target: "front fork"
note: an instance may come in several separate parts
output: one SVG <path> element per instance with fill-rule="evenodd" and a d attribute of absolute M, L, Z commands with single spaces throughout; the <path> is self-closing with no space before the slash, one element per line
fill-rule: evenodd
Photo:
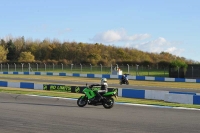
<path fill-rule="evenodd" d="M 87 100 L 88 99 L 86 95 L 80 97 L 84 100 Z"/>
<path fill-rule="evenodd" d="M 117 99 L 118 99 L 118 97 L 115 93 L 114 97 Z"/>

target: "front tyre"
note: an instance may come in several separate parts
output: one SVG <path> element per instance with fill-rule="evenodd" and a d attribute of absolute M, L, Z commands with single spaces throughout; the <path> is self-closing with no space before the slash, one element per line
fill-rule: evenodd
<path fill-rule="evenodd" d="M 80 107 L 84 107 L 87 103 L 88 99 L 86 97 L 82 97 L 82 95 L 77 101 L 77 105 Z"/>
<path fill-rule="evenodd" d="M 129 85 L 129 81 L 127 79 L 126 84 L 127 85 Z"/>
<path fill-rule="evenodd" d="M 103 107 L 107 109 L 109 109 L 113 107 L 114 105 L 114 99 L 111 97 L 107 98 L 106 99 L 103 103 Z"/>
<path fill-rule="evenodd" d="M 122 85 L 122 81 L 120 80 L 119 84 L 120 82 L 120 85 Z"/>

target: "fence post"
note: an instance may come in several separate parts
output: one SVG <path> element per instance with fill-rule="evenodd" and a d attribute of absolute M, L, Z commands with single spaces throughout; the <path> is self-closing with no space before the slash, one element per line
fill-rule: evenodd
<path fill-rule="evenodd" d="M 81 70 L 81 74 L 82 72 L 82 64 L 80 62 Z"/>
<path fill-rule="evenodd" d="M 16 72 L 16 64 L 14 62 L 15 70 Z"/>
<path fill-rule="evenodd" d="M 164 68 L 164 77 L 165 75 L 165 66 Z"/>
<path fill-rule="evenodd" d="M 127 64 L 128 68 L 128 75 L 129 73 L 129 64 Z"/>
<path fill-rule="evenodd" d="M 63 72 L 63 63 L 61 63 L 62 69 Z"/>
<path fill-rule="evenodd" d="M 37 68 L 37 72 L 38 70 L 38 64 L 36 62 Z"/>
<path fill-rule="evenodd" d="M 178 68 L 178 79 L 179 77 L 179 66 Z"/>
<path fill-rule="evenodd" d="M 72 63 L 71 66 L 71 70 L 72 72 L 73 65 Z"/>
<path fill-rule="evenodd" d="M 192 79 L 193 77 L 193 65 L 192 67 Z"/>
<path fill-rule="evenodd" d="M 138 74 L 138 69 L 139 65 L 136 64 L 136 77 Z"/>
<path fill-rule="evenodd" d="M 45 69 L 45 73 L 46 71 L 46 64 L 44 62 Z"/>
<path fill-rule="evenodd" d="M 91 68 L 90 66 L 91 72 L 92 74 L 92 65 L 90 63 Z"/>
<path fill-rule="evenodd" d="M 24 63 L 21 63 L 22 67 L 22 73 L 23 71 L 23 67 Z"/>
<path fill-rule="evenodd" d="M 30 63 L 28 63 L 29 68 L 28 66 L 29 73 L 30 71 Z"/>
<path fill-rule="evenodd" d="M 9 71 L 9 64 L 7 62 L 8 68 L 8 73 Z"/>
<path fill-rule="evenodd" d="M 111 75 L 112 73 L 112 63 L 111 65 Z"/>
<path fill-rule="evenodd" d="M 100 64 L 101 68 L 101 75 L 102 73 L 102 64 Z"/>

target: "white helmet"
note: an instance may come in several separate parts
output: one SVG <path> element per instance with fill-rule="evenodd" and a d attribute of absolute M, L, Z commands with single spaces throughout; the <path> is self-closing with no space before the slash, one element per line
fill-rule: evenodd
<path fill-rule="evenodd" d="M 106 78 L 102 78 L 101 80 L 101 84 L 103 84 L 107 82 L 107 79 Z"/>

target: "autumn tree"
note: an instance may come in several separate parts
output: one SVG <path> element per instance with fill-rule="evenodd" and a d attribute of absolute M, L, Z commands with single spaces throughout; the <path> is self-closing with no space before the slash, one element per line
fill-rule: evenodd
<path fill-rule="evenodd" d="M 15 59 L 19 58 L 21 51 L 22 53 L 25 49 L 25 41 L 24 37 L 20 37 L 22 38 L 16 38 L 13 42 L 15 49 Z"/>
<path fill-rule="evenodd" d="M 21 52 L 20 56 L 18 60 L 20 62 L 34 62 L 35 61 L 34 57 L 35 59 L 34 55 L 31 54 L 31 52 Z"/>
<path fill-rule="evenodd" d="M 0 45 L 0 52 L 1 50 L 0 55 L 0 62 L 2 62 L 6 61 L 7 57 L 8 50 L 7 49 L 6 50 L 4 46 Z"/>
<path fill-rule="evenodd" d="M 194 62 L 183 57 L 179 57 L 171 54 L 167 52 L 156 53 L 152 53 L 146 52 L 133 48 L 122 47 L 118 47 L 114 45 L 105 45 L 100 43 L 96 43 L 92 44 L 79 42 L 80 43 L 74 42 L 62 42 L 62 43 L 57 40 L 44 39 L 43 41 L 37 40 L 34 41 L 30 40 L 25 41 L 23 37 L 15 39 L 11 39 L 6 43 L 2 38 L 0 44 L 6 48 L 4 49 L 8 49 L 7 60 L 14 61 L 20 58 L 19 62 L 23 60 L 28 61 L 24 56 L 24 53 L 21 55 L 22 52 L 29 52 L 34 58 L 31 60 L 42 61 L 52 61 L 52 60 L 60 62 L 68 62 L 77 64 L 82 63 L 96 65 L 102 64 L 105 65 L 116 64 L 114 63 L 119 62 L 122 64 L 135 64 L 146 65 L 150 64 L 154 65 L 165 66 L 176 58 L 177 59 L 190 64 Z"/>

